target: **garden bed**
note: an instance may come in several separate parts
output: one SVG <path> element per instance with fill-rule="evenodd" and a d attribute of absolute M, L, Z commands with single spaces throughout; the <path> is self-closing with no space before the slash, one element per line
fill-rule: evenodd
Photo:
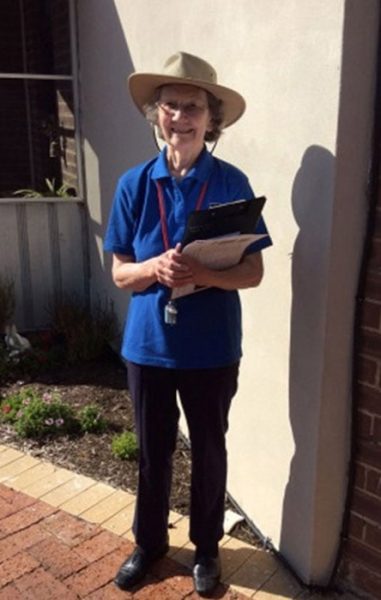
<path fill-rule="evenodd" d="M 103 354 L 101 358 L 91 361 L 60 367 L 54 367 L 29 379 L 25 376 L 18 380 L 1 385 L 2 406 L 6 397 L 25 388 L 32 389 L 42 397 L 45 393 L 54 393 L 77 411 L 91 403 L 99 406 L 103 418 L 107 421 L 107 429 L 101 433 L 86 433 L 73 436 L 68 435 L 50 436 L 37 440 L 19 437 L 11 425 L 0 423 L 0 434 L 1 442 L 52 463 L 109 484 L 114 487 L 135 493 L 137 488 L 137 461 L 120 460 L 112 454 L 111 443 L 114 436 L 125 431 L 134 431 L 133 411 L 130 398 L 126 387 L 126 371 L 124 365 L 112 351 Z M 189 515 L 190 461 L 190 453 L 187 445 L 180 437 L 174 457 L 173 479 L 171 499 L 171 509 L 185 515 Z M 244 541 L 256 545 L 261 543 L 246 523 L 241 523 L 235 527 L 232 534 Z M 226 506 L 231 507 L 228 501 Z"/>

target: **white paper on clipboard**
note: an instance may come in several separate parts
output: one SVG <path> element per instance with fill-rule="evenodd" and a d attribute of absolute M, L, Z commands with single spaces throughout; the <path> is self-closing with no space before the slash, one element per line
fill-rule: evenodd
<path fill-rule="evenodd" d="M 220 270 L 226 269 L 239 263 L 244 252 L 249 245 L 267 236 L 265 234 L 234 234 L 203 240 L 196 240 L 190 243 L 184 248 L 182 252 L 194 258 L 204 265 L 211 269 Z M 172 300 L 207 289 L 207 287 L 198 287 L 193 284 L 189 284 L 178 288 L 173 288 L 171 296 Z"/>

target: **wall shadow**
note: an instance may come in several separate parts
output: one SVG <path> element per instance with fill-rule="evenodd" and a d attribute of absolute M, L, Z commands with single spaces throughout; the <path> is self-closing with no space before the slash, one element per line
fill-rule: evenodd
<path fill-rule="evenodd" d="M 239 592 L 234 590 L 234 586 L 243 588 L 246 597 L 259 591 L 263 594 L 278 598 L 294 598 L 307 588 L 296 579 L 290 576 L 287 580 L 287 588 L 285 583 L 280 583 L 279 575 L 284 578 L 284 569 L 280 560 L 266 550 L 252 546 L 248 546 L 244 544 L 240 547 L 238 541 L 238 547 L 232 548 L 221 545 L 220 550 L 220 555 L 222 570 L 221 582 L 209 597 L 216 600 L 230 598 L 243 598 Z M 190 597 L 194 597 L 192 577 L 192 571 L 194 560 L 194 550 L 190 548 L 171 545 L 171 555 L 161 559 L 152 566 L 151 572 L 157 579 L 167 581 L 171 587 Z M 144 588 L 147 583 L 146 579 L 138 589 Z"/>
<path fill-rule="evenodd" d="M 114 297 L 117 312 L 122 314 L 122 307 L 126 302 L 126 293 L 116 289 L 111 282 L 111 255 L 99 251 L 97 238 L 103 240 L 117 180 L 130 167 L 155 155 L 155 146 L 150 128 L 133 103 L 128 94 L 127 81 L 128 75 L 135 70 L 124 31 L 114 2 L 97 2 L 78 3 L 78 29 L 81 91 L 80 91 L 83 134 L 91 149 L 87 153 L 93 169 L 97 162 L 98 180 L 93 184 L 88 171 L 86 194 L 90 210 L 89 219 L 89 241 L 91 270 L 96 282 L 96 288 Z M 100 195 L 99 208 L 94 205 L 94 197 Z M 104 278 L 102 272 L 107 273 Z"/>
<path fill-rule="evenodd" d="M 292 252 L 292 296 L 289 363 L 289 415 L 295 446 L 283 503 L 281 533 L 279 550 L 287 561 L 300 565 L 306 565 L 306 549 L 312 552 L 313 541 L 310 528 L 314 526 L 311 513 L 311 506 L 314 501 L 314 466 L 316 462 L 316 421 L 318 417 L 322 362 L 321 351 L 324 334 L 324 306 L 327 284 L 327 271 L 330 243 L 335 161 L 333 154 L 324 147 L 314 145 L 306 149 L 294 180 L 292 192 L 292 210 L 299 229 Z"/>

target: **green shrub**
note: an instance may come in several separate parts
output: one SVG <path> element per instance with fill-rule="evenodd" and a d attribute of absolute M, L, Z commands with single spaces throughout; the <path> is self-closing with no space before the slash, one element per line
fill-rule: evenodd
<path fill-rule="evenodd" d="M 102 418 L 100 408 L 93 404 L 88 404 L 77 412 L 69 405 L 61 401 L 57 393 L 46 392 L 42 395 L 30 388 L 24 388 L 19 391 L 0 400 L 0 422 L 12 425 L 17 434 L 22 437 L 35 438 L 40 439 L 49 435 L 58 435 L 88 433 L 101 433 L 107 429 L 107 421 Z"/>
<path fill-rule="evenodd" d="M 117 337 L 117 321 L 112 302 L 107 301 L 103 304 L 99 301 L 94 303 L 91 309 L 83 300 L 74 295 L 65 297 L 48 309 L 52 318 L 52 325 L 55 333 L 62 337 L 65 343 L 69 362 L 73 363 L 95 359 L 100 356 L 110 342 Z"/>
<path fill-rule="evenodd" d="M 6 423 L 15 424 L 17 421 L 17 416 L 21 410 L 23 406 L 28 405 L 35 397 L 34 391 L 25 389 L 19 392 L 8 397 L 4 398 L 0 406 L 0 421 Z"/>
<path fill-rule="evenodd" d="M 78 415 L 81 426 L 82 432 L 93 433 L 99 433 L 104 432 L 107 426 L 107 422 L 102 418 L 100 410 L 96 405 L 90 404 L 81 409 Z"/>
<path fill-rule="evenodd" d="M 113 437 L 112 442 L 112 452 L 114 456 L 124 460 L 133 460 L 137 458 L 138 454 L 138 446 L 136 434 L 128 431 Z"/>
<path fill-rule="evenodd" d="M 30 389 L 24 389 L 4 399 L 1 404 L 1 410 L 0 417 L 3 422 L 7 422 L 13 425 L 18 435 L 22 437 L 33 438 L 42 438 L 47 435 L 66 434 L 70 434 L 77 433 L 80 429 L 80 424 L 72 408 L 68 405 L 64 403 L 54 394 L 46 393 L 41 397 L 38 393 Z"/>

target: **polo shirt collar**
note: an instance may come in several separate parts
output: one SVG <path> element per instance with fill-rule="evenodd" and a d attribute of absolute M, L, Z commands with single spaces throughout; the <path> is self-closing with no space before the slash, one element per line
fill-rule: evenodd
<path fill-rule="evenodd" d="M 209 151 L 204 146 L 204 148 L 197 160 L 185 177 L 184 180 L 188 178 L 195 178 L 204 183 L 208 179 L 212 169 L 213 158 Z M 152 179 L 170 178 L 171 176 L 167 165 L 166 154 L 166 147 L 164 147 L 159 154 L 152 170 Z"/>

